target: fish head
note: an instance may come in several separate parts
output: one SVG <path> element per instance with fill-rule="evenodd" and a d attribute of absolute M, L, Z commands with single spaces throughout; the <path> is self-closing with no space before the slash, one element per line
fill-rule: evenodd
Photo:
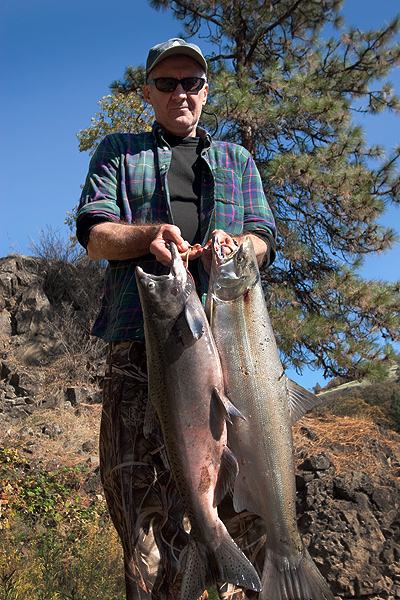
<path fill-rule="evenodd" d="M 259 273 L 258 264 L 253 245 L 250 237 L 246 236 L 241 244 L 226 255 L 226 246 L 223 245 L 218 232 L 212 237 L 212 261 L 209 288 L 214 296 L 220 300 L 231 301 L 243 296 L 251 288 L 258 282 L 260 276 Z"/>
<path fill-rule="evenodd" d="M 165 275 L 155 275 L 147 273 L 140 267 L 136 267 L 136 278 L 141 302 L 144 313 L 161 318 L 169 318 L 174 317 L 180 313 L 184 307 L 190 294 L 194 289 L 194 283 L 190 274 L 187 270 L 179 254 L 175 244 L 170 242 L 170 250 L 172 258 L 169 273 Z"/>

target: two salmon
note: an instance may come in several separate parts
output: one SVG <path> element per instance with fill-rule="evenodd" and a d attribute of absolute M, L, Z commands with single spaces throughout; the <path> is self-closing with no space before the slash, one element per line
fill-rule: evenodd
<path fill-rule="evenodd" d="M 171 244 L 172 264 L 168 275 L 156 276 L 145 273 L 138 267 L 136 273 L 144 317 L 149 379 L 149 397 L 159 419 L 169 463 L 191 527 L 181 592 L 182 600 L 196 600 L 210 584 L 226 582 L 260 592 L 260 600 L 333 600 L 333 595 L 302 543 L 297 527 L 295 504 L 295 483 L 291 425 L 316 403 L 315 396 L 287 378 L 280 360 L 264 297 L 256 256 L 249 236 L 227 257 L 217 234 L 213 240 L 213 260 L 205 314 L 191 277 L 180 258 L 175 246 Z M 263 518 L 267 532 L 265 561 L 260 580 L 254 568 L 234 542 L 218 516 L 217 506 L 234 484 L 234 507 L 237 512 L 247 509 Z"/>

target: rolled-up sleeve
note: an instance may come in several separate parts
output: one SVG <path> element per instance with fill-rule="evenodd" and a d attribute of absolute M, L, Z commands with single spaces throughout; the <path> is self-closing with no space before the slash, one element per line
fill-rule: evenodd
<path fill-rule="evenodd" d="M 102 216 L 108 220 L 119 221 L 121 217 L 118 199 L 118 183 L 120 158 L 108 136 L 98 146 L 90 162 L 89 169 L 80 199 L 77 216 L 78 221 L 83 215 Z"/>
<path fill-rule="evenodd" d="M 243 225 L 244 231 L 259 230 L 268 232 L 275 241 L 277 237 L 277 232 L 273 215 L 264 193 L 261 177 L 257 168 L 250 154 L 247 160 L 242 178 L 242 191 L 244 206 L 244 221 Z"/>

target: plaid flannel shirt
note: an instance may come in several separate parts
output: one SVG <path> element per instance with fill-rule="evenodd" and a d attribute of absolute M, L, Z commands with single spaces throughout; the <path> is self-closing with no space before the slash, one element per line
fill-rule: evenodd
<path fill-rule="evenodd" d="M 92 158 L 80 201 L 77 219 L 77 232 L 80 239 L 79 229 L 86 218 L 86 225 L 91 219 L 130 223 L 173 222 L 170 206 L 167 175 L 171 159 L 171 149 L 165 141 L 161 127 L 155 122 L 152 131 L 139 134 L 121 133 L 108 135 L 99 145 Z M 200 221 L 202 241 L 206 244 L 213 229 L 222 229 L 234 236 L 257 230 L 267 232 L 276 239 L 274 219 L 265 197 L 260 176 L 250 154 L 240 145 L 213 140 L 203 129 L 198 128 L 197 133 L 205 140 L 202 155 L 207 167 L 202 170 Z M 108 341 L 130 339 L 143 340 L 143 320 L 134 270 L 138 264 L 149 273 L 159 274 L 169 272 L 149 254 L 138 259 L 119 261 L 110 261 L 106 271 L 104 294 L 101 311 L 95 322 L 92 333 Z M 208 278 L 200 262 L 199 273 L 204 293 L 207 287 Z"/>

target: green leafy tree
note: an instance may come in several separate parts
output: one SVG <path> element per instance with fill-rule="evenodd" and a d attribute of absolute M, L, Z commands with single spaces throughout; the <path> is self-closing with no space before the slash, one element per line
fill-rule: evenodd
<path fill-rule="evenodd" d="M 92 119 L 91 125 L 85 129 L 81 130 L 77 135 L 79 142 L 79 151 L 89 150 L 91 155 L 99 142 L 108 134 L 114 132 L 137 132 L 151 129 L 151 125 L 153 121 L 152 112 L 144 101 L 140 91 L 131 91 L 124 93 L 117 89 L 110 95 L 104 96 L 98 103 L 101 109 Z M 129 68 L 126 73 L 126 78 L 129 78 Z"/>
<path fill-rule="evenodd" d="M 208 105 L 219 120 L 218 137 L 243 144 L 254 156 L 262 177 L 266 195 L 274 212 L 279 232 L 278 257 L 273 266 L 262 274 L 278 343 L 284 362 L 300 370 L 305 365 L 322 368 L 326 376 L 353 377 L 382 375 L 392 351 L 389 341 L 400 341 L 400 282 L 366 281 L 358 272 L 367 254 L 389 250 L 397 239 L 395 231 L 381 226 L 379 220 L 389 205 L 400 201 L 400 181 L 398 169 L 400 145 L 387 155 L 383 146 L 368 146 L 362 129 L 353 122 L 355 113 L 375 114 L 387 110 L 400 114 L 400 103 L 386 77 L 400 61 L 400 45 L 393 42 L 399 30 L 399 17 L 378 30 L 363 32 L 356 28 L 346 28 L 341 15 L 343 0 L 150 0 L 153 8 L 171 10 L 182 23 L 187 37 L 198 36 L 204 49 L 209 51 L 211 93 Z M 113 90 L 123 95 L 139 89 L 144 69 L 129 69 L 124 80 L 113 84 Z M 212 127 L 211 117 L 206 114 L 203 122 Z M 326 38 L 327 27 L 332 37 Z"/>

